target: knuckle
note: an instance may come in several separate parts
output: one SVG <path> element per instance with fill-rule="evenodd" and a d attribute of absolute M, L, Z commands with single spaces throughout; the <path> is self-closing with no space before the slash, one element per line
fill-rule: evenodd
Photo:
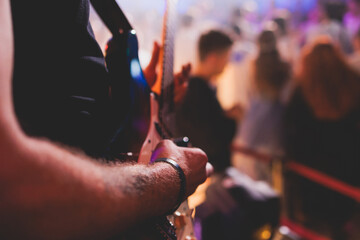
<path fill-rule="evenodd" d="M 207 155 L 203 150 L 199 149 L 199 157 L 202 163 L 205 164 L 208 162 L 208 158 Z"/>
<path fill-rule="evenodd" d="M 172 141 L 168 139 L 164 139 L 163 141 L 162 139 L 162 143 L 167 146 L 175 144 L 172 142 L 174 141 Z"/>
<path fill-rule="evenodd" d="M 165 147 L 169 146 L 169 142 L 171 141 L 168 140 L 163 140 L 159 142 L 158 147 L 167 148 Z"/>
<path fill-rule="evenodd" d="M 202 149 L 198 148 L 194 148 L 195 153 L 196 153 L 199 157 L 207 159 L 207 155 L 206 154 Z"/>

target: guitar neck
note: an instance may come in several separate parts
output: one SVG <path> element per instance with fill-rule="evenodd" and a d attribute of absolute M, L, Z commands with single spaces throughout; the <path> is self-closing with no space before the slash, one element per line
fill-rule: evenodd
<path fill-rule="evenodd" d="M 174 74 L 173 70 L 174 62 L 174 46 L 176 27 L 177 13 L 176 8 L 177 0 L 166 0 L 166 11 L 164 17 L 162 40 L 163 49 L 162 49 L 160 66 L 161 68 L 159 76 L 161 79 L 157 82 L 161 82 L 161 90 L 160 107 L 159 116 L 160 120 L 165 127 L 167 131 L 171 133 L 171 135 L 176 135 L 175 118 L 174 95 Z"/>
<path fill-rule="evenodd" d="M 103 21 L 107 27 L 111 32 L 113 36 L 117 36 L 119 33 L 124 32 L 128 32 L 133 29 L 122 10 L 121 9 L 115 0 L 90 0 L 92 5 Z"/>

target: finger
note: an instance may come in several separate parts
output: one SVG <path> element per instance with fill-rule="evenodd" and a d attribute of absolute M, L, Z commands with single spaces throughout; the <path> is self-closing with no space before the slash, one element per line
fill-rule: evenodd
<path fill-rule="evenodd" d="M 179 79 L 180 84 L 184 84 L 183 83 L 188 81 L 189 79 L 190 74 L 191 70 L 191 65 L 190 63 L 182 67 L 182 71 Z"/>
<path fill-rule="evenodd" d="M 185 77 L 187 77 L 189 74 L 191 70 L 191 64 L 189 63 L 186 65 L 182 66 L 182 69 L 181 74 Z"/>
<path fill-rule="evenodd" d="M 190 73 L 192 65 L 191 67 L 191 63 L 189 63 L 184 66 L 182 68 L 184 75 L 186 75 Z"/>
<path fill-rule="evenodd" d="M 158 63 L 160 54 L 160 46 L 158 42 L 157 44 L 156 40 L 153 45 L 153 47 L 151 59 L 149 63 L 148 67 L 151 68 L 155 69 Z"/>
<path fill-rule="evenodd" d="M 209 177 L 213 174 L 214 170 L 213 166 L 208 162 L 206 165 L 206 176 Z"/>
<path fill-rule="evenodd" d="M 176 86 L 175 95 L 174 99 L 175 103 L 180 103 L 185 96 L 187 91 L 188 85 L 187 81 L 186 83 L 185 81 L 183 84 L 179 85 Z"/>

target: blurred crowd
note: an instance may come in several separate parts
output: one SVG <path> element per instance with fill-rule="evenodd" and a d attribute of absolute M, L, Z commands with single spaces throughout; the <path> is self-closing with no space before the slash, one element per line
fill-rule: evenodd
<path fill-rule="evenodd" d="M 235 139 L 235 144 L 272 156 L 283 156 L 287 159 L 294 160 L 352 186 L 360 187 L 359 173 L 360 167 L 360 79 L 359 75 L 360 9 L 360 1 L 350 0 L 346 2 L 330 1 L 320 1 L 309 13 L 305 21 L 294 24 L 290 12 L 283 10 L 275 10 L 271 18 L 265 21 L 253 39 L 243 31 L 241 11 L 235 10 L 230 25 L 236 38 L 233 55 L 229 64 L 220 78 L 219 97 L 225 108 L 238 103 L 244 111 Z M 307 179 L 285 171 L 282 180 L 286 216 L 298 223 L 333 239 L 358 239 L 359 233 L 354 230 L 359 224 L 358 205 L 355 200 L 331 190 L 329 186 L 321 186 Z M 272 184 L 274 175 L 273 168 L 255 157 L 240 153 L 233 153 L 233 165 L 254 179 L 267 181 Z"/>
<path fill-rule="evenodd" d="M 197 57 L 197 40 L 201 34 L 211 29 L 220 29 L 228 34 L 234 41 L 229 62 L 216 82 L 218 99 L 225 111 L 236 107 L 242 110 L 242 117 L 238 122 L 237 132 L 233 140 L 234 145 L 260 153 L 296 161 L 335 179 L 356 187 L 360 186 L 360 94 L 360 1 L 350 0 L 348 1 L 318 1 L 309 12 L 300 17 L 286 9 L 272 8 L 267 14 L 260 17 L 241 8 L 233 8 L 229 13 L 228 21 L 203 21 L 202 25 L 196 22 L 196 16 L 185 14 L 181 19 L 175 54 L 176 67 L 189 60 L 196 67 L 199 63 Z M 334 191 L 328 186 L 321 186 L 309 180 L 283 170 L 280 174 L 282 183 L 276 189 L 283 194 L 283 214 L 296 223 L 332 239 L 358 239 L 359 233 L 355 230 L 359 224 L 358 204 L 355 200 Z M 256 181 L 265 181 L 274 187 L 274 166 L 242 152 L 232 152 L 232 165 Z M 228 126 L 222 126 L 225 133 Z M 208 188 L 208 196 L 212 190 Z"/>
<path fill-rule="evenodd" d="M 309 10 L 305 12 L 277 8 L 275 2 L 263 13 L 256 12 L 251 4 L 245 6 L 232 1 L 233 6 L 225 13 L 220 13 L 220 7 L 212 6 L 212 15 L 207 13 L 209 6 L 203 1 L 199 1 L 196 8 L 189 8 L 179 14 L 177 34 L 175 45 L 175 71 L 180 70 L 182 65 L 189 62 L 196 68 L 201 64 L 198 54 L 198 42 L 201 35 L 211 30 L 219 30 L 229 36 L 233 42 L 227 65 L 216 76 L 217 80 L 211 84 L 224 111 L 237 109 L 241 116 L 236 118 L 237 127 L 232 140 L 232 144 L 271 156 L 294 160 L 354 187 L 360 187 L 360 0 L 335 1 L 331 0 L 314 0 Z M 325 187 L 291 174 L 283 174 L 283 186 L 278 189 L 285 197 L 286 204 L 285 210 L 287 217 L 298 223 L 333 239 L 359 239 L 358 231 L 359 217 L 357 202 Z M 233 151 L 230 164 L 256 181 L 265 181 L 273 186 L 274 182 L 273 170 L 270 164 L 259 161 L 256 157 Z M 139 31 L 140 47 L 144 45 L 141 55 L 144 66 L 149 58 L 152 42 L 161 30 L 161 20 L 156 10 L 143 17 L 130 16 Z M 94 25 L 95 33 L 101 31 L 94 17 Z M 191 106 L 196 100 L 196 92 L 189 103 Z M 220 126 L 227 131 L 231 123 Z M 105 35 L 97 34 L 98 39 Z M 203 88 L 199 82 L 199 91 Z"/>
<path fill-rule="evenodd" d="M 285 10 L 274 10 L 272 16 L 264 21 L 252 39 L 243 29 L 241 11 L 235 10 L 230 25 L 237 40 L 234 47 L 234 53 L 228 66 L 220 78 L 219 97 L 225 108 L 238 104 L 243 108 L 244 114 L 240 122 L 234 144 L 273 156 L 281 156 L 296 161 L 335 179 L 356 187 L 360 187 L 360 77 L 359 73 L 360 13 L 360 1 L 350 0 L 348 1 L 319 1 L 303 21 L 296 23 L 292 22 L 292 14 Z M 331 190 L 331 186 L 323 186 L 284 170 L 282 181 L 286 215 L 297 223 L 332 239 L 359 239 L 359 233 L 355 230 L 360 225 L 357 201 Z M 273 166 L 263 162 L 253 156 L 241 153 L 233 153 L 233 165 L 254 179 L 264 180 L 273 185 L 274 177 Z"/>

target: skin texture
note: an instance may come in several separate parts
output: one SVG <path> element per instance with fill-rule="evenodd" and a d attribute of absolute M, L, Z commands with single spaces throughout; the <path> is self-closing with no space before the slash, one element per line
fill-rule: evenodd
<path fill-rule="evenodd" d="M 135 164 L 104 165 L 78 153 L 71 152 L 44 139 L 35 139 L 27 136 L 21 131 L 15 116 L 12 103 L 11 86 L 13 55 L 13 40 L 9 0 L 0 0 L 0 136 L 0 239 L 83 239 L 87 237 L 94 239 L 104 239 L 109 236 L 120 233 L 138 222 L 150 217 L 165 213 L 175 205 L 179 189 L 179 181 L 177 173 L 169 164 L 159 163 L 148 166 Z M 187 195 L 191 194 L 199 184 L 205 181 L 207 174 L 206 170 L 207 158 L 202 150 L 189 148 L 179 148 L 169 141 L 160 143 L 156 152 L 162 157 L 168 157 L 174 159 L 184 169 L 187 183 Z"/>

